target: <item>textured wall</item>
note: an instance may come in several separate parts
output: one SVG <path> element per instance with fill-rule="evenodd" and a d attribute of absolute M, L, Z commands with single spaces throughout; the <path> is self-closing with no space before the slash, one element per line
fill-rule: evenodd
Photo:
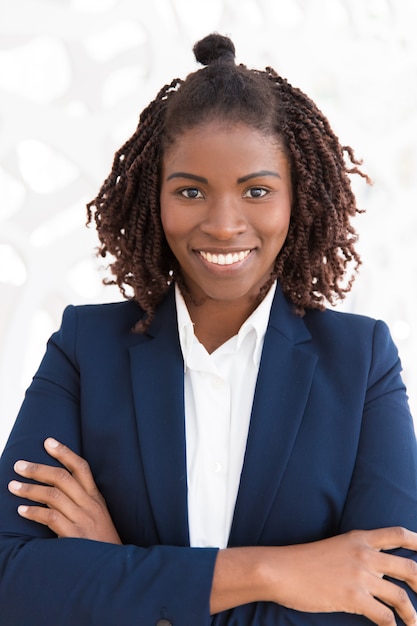
<path fill-rule="evenodd" d="M 368 212 L 358 220 L 364 268 L 344 308 L 386 319 L 401 353 L 413 409 L 417 415 L 417 394 L 415 388 L 417 365 L 416 278 L 417 174 L 417 2 L 409 0 L 157 0 L 0 0 L 0 443 L 2 447 L 28 383 L 43 352 L 47 337 L 58 325 L 64 304 L 119 299 L 118 292 L 101 286 L 102 273 L 94 256 L 95 234 L 83 227 L 85 201 L 93 197 L 110 167 L 113 153 L 134 129 L 138 114 L 162 84 L 195 68 L 190 48 L 197 39 L 214 30 L 233 36 L 239 60 L 255 67 L 271 65 L 314 98 L 330 119 L 342 142 L 352 144 L 375 183 L 372 188 L 356 187 L 361 204 Z"/>

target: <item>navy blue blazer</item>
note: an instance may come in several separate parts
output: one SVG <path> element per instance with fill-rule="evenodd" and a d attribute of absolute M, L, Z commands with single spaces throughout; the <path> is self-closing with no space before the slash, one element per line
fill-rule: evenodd
<path fill-rule="evenodd" d="M 0 623 L 5 626 L 150 626 L 165 618 L 175 626 L 292 626 L 368 624 L 367 618 L 342 614 L 312 615 L 286 609 L 272 603 L 249 604 L 209 618 L 209 600 L 216 548 L 189 548 L 183 388 L 183 363 L 178 337 L 174 297 L 172 289 L 145 335 L 130 332 L 141 312 L 134 302 L 66 308 L 61 329 L 51 337 L 44 358 L 28 392 L 0 462 Z M 303 319 L 295 316 L 278 286 L 271 311 L 254 398 L 246 451 L 229 545 L 283 545 L 313 541 L 355 529 L 402 525 L 417 531 L 417 457 L 413 423 L 409 411 L 398 355 L 385 323 L 336 311 L 308 311 Z M 16 476 L 12 468 L 17 458 L 53 464 L 42 443 L 49 436 L 59 439 L 87 459 L 125 546 L 78 539 L 57 539 L 49 529 L 17 516 L 18 499 L 7 491 L 7 482 Z"/>

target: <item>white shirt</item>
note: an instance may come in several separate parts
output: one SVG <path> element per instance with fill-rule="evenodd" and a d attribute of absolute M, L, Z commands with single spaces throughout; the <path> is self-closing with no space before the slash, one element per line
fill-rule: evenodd
<path fill-rule="evenodd" d="M 184 362 L 185 417 L 188 494 L 188 510 L 190 545 L 194 547 L 227 547 L 244 457 L 254 393 L 265 334 L 276 285 L 275 283 L 258 307 L 243 324 L 238 333 L 210 354 L 195 336 L 193 325 L 183 298 L 177 285 L 175 290 L 179 336 Z"/>

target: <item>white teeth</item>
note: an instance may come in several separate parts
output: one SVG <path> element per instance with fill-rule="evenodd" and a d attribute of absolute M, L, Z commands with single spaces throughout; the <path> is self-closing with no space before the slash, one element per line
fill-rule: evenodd
<path fill-rule="evenodd" d="M 246 250 L 238 252 L 223 254 L 214 254 L 207 252 L 200 251 L 201 256 L 210 263 L 221 265 L 230 265 L 238 262 L 243 260 L 247 257 L 251 250 Z"/>

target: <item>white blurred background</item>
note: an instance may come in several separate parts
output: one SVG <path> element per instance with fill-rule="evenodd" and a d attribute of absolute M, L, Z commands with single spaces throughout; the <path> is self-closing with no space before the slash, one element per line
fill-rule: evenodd
<path fill-rule="evenodd" d="M 111 166 L 114 151 L 133 133 L 139 113 L 164 83 L 195 69 L 191 48 L 195 41 L 214 30 L 231 36 L 236 44 L 237 60 L 255 68 L 271 65 L 315 100 L 329 118 L 342 143 L 352 145 L 375 184 L 368 189 L 363 183 L 355 184 L 360 206 L 368 212 L 356 220 L 364 266 L 343 309 L 383 318 L 388 323 L 401 355 L 413 413 L 417 417 L 417 291 L 416 287 L 417 259 L 417 1 L 411 0 L 0 0 L 0 445 L 2 449 L 27 387 L 44 351 L 47 338 L 58 327 L 64 305 L 121 299 L 117 290 L 100 285 L 105 274 L 95 257 L 95 231 L 85 229 L 85 202 L 94 197 Z"/>

